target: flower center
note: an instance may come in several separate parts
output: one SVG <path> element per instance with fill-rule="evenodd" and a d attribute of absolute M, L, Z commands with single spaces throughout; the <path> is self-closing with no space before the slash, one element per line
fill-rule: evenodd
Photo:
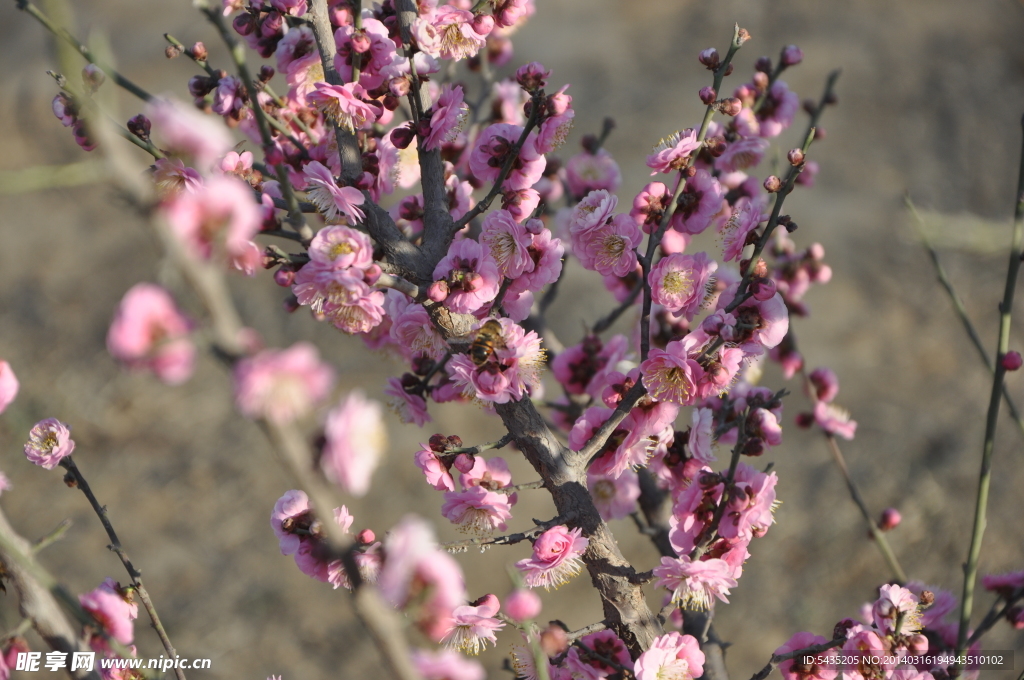
<path fill-rule="evenodd" d="M 664 291 L 668 294 L 674 296 L 689 297 L 692 293 L 694 289 L 694 282 L 691 270 L 678 270 L 669 272 L 664 278 L 662 285 Z"/>

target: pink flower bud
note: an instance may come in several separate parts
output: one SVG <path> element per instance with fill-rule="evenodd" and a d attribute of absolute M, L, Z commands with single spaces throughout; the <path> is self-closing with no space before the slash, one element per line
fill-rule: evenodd
<path fill-rule="evenodd" d="M 254 33 L 257 27 L 257 18 L 253 15 L 246 12 L 235 17 L 232 22 L 232 26 L 237 33 L 242 36 L 248 36 Z"/>
<path fill-rule="evenodd" d="M 737 98 L 734 97 L 725 99 L 720 102 L 720 110 L 724 115 L 735 116 L 739 114 L 743 107 L 742 102 Z"/>
<path fill-rule="evenodd" d="M 540 633 L 540 645 L 545 654 L 549 657 L 555 656 L 565 651 L 568 647 L 569 643 L 566 631 L 556 624 L 552 623 Z"/>
<path fill-rule="evenodd" d="M 713 87 L 705 86 L 699 90 L 699 96 L 701 100 L 705 105 L 709 105 L 713 104 L 717 97 L 717 92 Z"/>
<path fill-rule="evenodd" d="M 472 28 L 478 35 L 483 36 L 489 35 L 493 29 L 495 22 L 493 16 L 486 14 L 480 14 L 475 17 L 472 22 Z"/>
<path fill-rule="evenodd" d="M 52 109 L 54 114 L 61 122 L 65 127 L 69 127 L 75 123 L 77 119 L 77 106 L 72 99 L 63 93 L 58 93 L 54 98 L 52 102 Z"/>
<path fill-rule="evenodd" d="M 883 531 L 888 531 L 893 529 L 900 524 L 902 517 L 898 510 L 894 508 L 887 508 L 882 514 L 879 523 L 879 528 Z"/>
<path fill-rule="evenodd" d="M 825 255 L 825 251 L 823 247 L 820 243 L 812 243 L 807 250 L 808 255 L 813 259 L 819 261 L 824 259 Z"/>
<path fill-rule="evenodd" d="M 776 175 L 770 175 L 764 180 L 763 185 L 764 188 L 767 192 L 772 193 L 778 192 L 782 186 L 781 180 Z"/>
<path fill-rule="evenodd" d="M 533 92 L 546 86 L 547 80 L 550 76 L 550 71 L 546 70 L 540 62 L 531 62 L 517 69 L 515 78 L 521 87 L 528 92 Z"/>
<path fill-rule="evenodd" d="M 758 71 L 760 72 L 755 73 L 752 79 L 755 86 L 760 92 L 768 88 L 769 78 L 768 74 Z"/>
<path fill-rule="evenodd" d="M 106 80 L 106 75 L 99 67 L 91 63 L 85 66 L 82 70 L 82 80 L 86 87 L 91 91 L 95 92 Z"/>
<path fill-rule="evenodd" d="M 379 279 L 382 273 L 380 266 L 374 263 L 369 266 L 363 273 L 364 281 L 369 285 L 374 285 Z"/>
<path fill-rule="evenodd" d="M 794 148 L 787 153 L 787 158 L 791 165 L 795 166 L 799 166 L 804 160 L 804 154 L 802 150 L 798 148 Z"/>
<path fill-rule="evenodd" d="M 427 297 L 435 302 L 443 302 L 449 296 L 449 289 L 447 283 L 444 281 L 436 281 L 428 288 Z"/>
<path fill-rule="evenodd" d="M 1006 617 L 1009 623 L 1017 630 L 1024 630 L 1024 607 L 1016 606 L 1007 610 Z"/>
<path fill-rule="evenodd" d="M 403 76 L 390 79 L 388 82 L 388 88 L 391 95 L 398 98 L 406 96 L 410 90 L 410 82 L 408 78 Z"/>
<path fill-rule="evenodd" d="M 371 42 L 369 37 L 364 30 L 356 30 L 351 37 L 351 45 L 354 52 L 361 54 L 367 52 L 370 48 Z"/>
<path fill-rule="evenodd" d="M 291 314 L 298 310 L 301 306 L 297 299 L 296 295 L 290 295 L 284 299 L 282 305 L 285 312 Z"/>
<path fill-rule="evenodd" d="M 197 61 L 206 61 L 208 58 L 208 51 L 203 42 L 197 41 L 190 49 L 189 51 L 192 58 Z"/>
<path fill-rule="evenodd" d="M 467 474 L 472 470 L 475 464 L 475 456 L 470 454 L 462 453 L 456 456 L 454 466 L 458 471 Z"/>
<path fill-rule="evenodd" d="M 802 50 L 797 45 L 789 45 L 782 49 L 781 58 L 781 63 L 786 66 L 794 66 L 802 62 L 803 56 Z"/>
<path fill-rule="evenodd" d="M 507 615 L 515 621 L 520 622 L 536 618 L 542 610 L 542 602 L 540 597 L 530 589 L 517 589 L 508 595 L 504 603 L 504 608 Z"/>
<path fill-rule="evenodd" d="M 357 535 L 356 540 L 359 544 L 367 545 L 372 544 L 376 539 L 374 532 L 369 528 L 363 530 Z"/>
<path fill-rule="evenodd" d="M 274 76 L 276 72 L 274 68 L 268 65 L 263 65 L 260 69 L 258 76 L 260 81 L 265 83 L 271 80 Z"/>
<path fill-rule="evenodd" d="M 710 70 L 717 68 L 720 62 L 719 54 L 715 48 L 709 48 L 701 51 L 698 58 L 700 62 Z"/>
<path fill-rule="evenodd" d="M 1006 371 L 1015 371 L 1021 368 L 1023 361 L 1020 353 L 1016 351 L 1010 351 L 1004 355 L 1001 360 L 1002 366 Z"/>
<path fill-rule="evenodd" d="M 275 283 L 280 286 L 285 287 L 289 287 L 294 283 L 295 277 L 295 270 L 289 265 L 283 265 L 275 271 L 273 276 Z"/>
<path fill-rule="evenodd" d="M 755 70 L 761 73 L 768 74 L 772 71 L 772 66 L 771 59 L 766 56 L 762 56 L 757 59 L 755 63 Z"/>
<path fill-rule="evenodd" d="M 762 302 L 771 299 L 776 293 L 777 287 L 776 282 L 772 279 L 761 279 L 751 284 L 752 295 L 755 299 Z"/>
<path fill-rule="evenodd" d="M 463 280 L 463 289 L 467 292 L 475 292 L 481 289 L 485 284 L 483 277 L 478 272 L 470 272 Z"/>

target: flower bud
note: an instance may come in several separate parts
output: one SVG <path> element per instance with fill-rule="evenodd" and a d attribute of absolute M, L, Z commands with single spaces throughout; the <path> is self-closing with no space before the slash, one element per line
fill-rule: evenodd
<path fill-rule="evenodd" d="M 718 67 L 720 63 L 720 58 L 716 48 L 709 48 L 704 50 L 700 53 L 698 58 L 701 64 L 705 65 L 710 71 Z"/>
<path fill-rule="evenodd" d="M 796 426 L 805 429 L 809 428 L 814 422 L 814 415 L 811 413 L 806 412 L 796 415 L 795 422 Z"/>
<path fill-rule="evenodd" d="M 816 400 L 824 402 L 830 402 L 834 400 L 838 393 L 839 389 L 838 379 L 835 373 L 830 369 L 826 367 L 819 367 L 810 373 L 808 377 L 810 383 L 814 390 Z"/>
<path fill-rule="evenodd" d="M 705 105 L 709 105 L 713 104 L 717 97 L 717 92 L 713 87 L 705 86 L 699 90 L 699 96 L 701 100 Z"/>
<path fill-rule="evenodd" d="M 771 73 L 772 69 L 772 65 L 770 57 L 765 56 L 760 56 L 756 61 L 754 67 L 756 71 L 767 74 Z"/>
<path fill-rule="evenodd" d="M 787 157 L 789 163 L 793 166 L 799 166 L 804 160 L 805 156 L 802 150 L 798 148 L 794 148 L 788 152 Z"/>
<path fill-rule="evenodd" d="M 768 278 L 755 280 L 751 285 L 751 290 L 754 298 L 759 301 L 765 301 L 771 299 L 776 294 L 777 286 L 775 280 Z"/>
<path fill-rule="evenodd" d="M 742 102 L 736 97 L 723 99 L 719 102 L 720 110 L 724 115 L 735 116 L 739 114 L 743 107 Z"/>
<path fill-rule="evenodd" d="M 275 69 L 268 65 L 263 65 L 260 69 L 258 76 L 259 80 L 264 83 L 268 82 L 274 77 L 275 73 Z"/>
<path fill-rule="evenodd" d="M 375 533 L 369 528 L 363 530 L 357 535 L 356 540 L 359 544 L 368 545 L 373 543 L 376 539 Z"/>
<path fill-rule="evenodd" d="M 893 529 L 900 524 L 902 517 L 898 510 L 894 508 L 887 508 L 882 514 L 879 523 L 879 528 L 883 531 L 888 531 Z"/>
<path fill-rule="evenodd" d="M 782 187 L 782 182 L 776 175 L 770 175 L 763 181 L 763 186 L 766 191 L 770 193 L 778 192 Z"/>
<path fill-rule="evenodd" d="M 449 292 L 449 288 L 446 281 L 440 280 L 432 283 L 428 289 L 427 296 L 430 300 L 440 303 L 447 299 Z"/>
<path fill-rule="evenodd" d="M 726 77 L 731 76 L 734 70 L 734 66 L 731 62 L 726 69 L 724 75 Z"/>
<path fill-rule="evenodd" d="M 189 53 L 192 58 L 197 61 L 207 61 L 208 57 L 208 51 L 203 42 L 198 41 L 190 48 Z"/>
<path fill-rule="evenodd" d="M 106 81 L 106 75 L 97 65 L 89 63 L 82 70 L 82 79 L 87 89 L 94 92 Z"/>
<path fill-rule="evenodd" d="M 410 90 L 410 82 L 408 78 L 404 76 L 401 76 L 390 79 L 387 84 L 389 93 L 396 97 L 400 98 L 407 95 Z"/>
<path fill-rule="evenodd" d="M 181 55 L 184 49 L 175 45 L 170 45 L 165 48 L 165 57 L 168 59 L 173 59 Z"/>
<path fill-rule="evenodd" d="M 1021 368 L 1023 361 L 1020 353 L 1016 351 L 1010 351 L 1002 357 L 1001 362 L 1002 367 L 1007 371 L 1015 371 Z"/>
<path fill-rule="evenodd" d="M 286 313 L 293 313 L 298 310 L 301 306 L 297 299 L 296 295 L 290 295 L 283 300 L 283 308 Z"/>
<path fill-rule="evenodd" d="M 447 436 L 438 433 L 431 436 L 428 441 L 428 445 L 431 450 L 437 453 L 443 453 L 447 449 Z"/>
<path fill-rule="evenodd" d="M 69 127 L 77 121 L 78 106 L 66 93 L 61 92 L 56 95 L 52 102 L 52 111 L 65 127 Z"/>
<path fill-rule="evenodd" d="M 762 72 L 758 72 L 754 74 L 752 79 L 754 84 L 758 91 L 764 91 L 768 86 L 769 82 L 769 78 L 768 74 Z"/>
<path fill-rule="evenodd" d="M 504 608 L 507 615 L 516 622 L 521 622 L 535 618 L 540 614 L 542 607 L 542 602 L 540 597 L 530 589 L 516 589 L 506 597 L 504 604 Z"/>
<path fill-rule="evenodd" d="M 803 110 L 809 115 L 813 115 L 817 109 L 817 102 L 811 98 L 803 99 L 802 106 Z"/>
<path fill-rule="evenodd" d="M 563 652 L 568 649 L 569 643 L 566 631 L 561 627 L 556 624 L 552 623 L 540 633 L 540 639 L 539 644 L 544 653 L 549 657 L 553 657 Z"/>
<path fill-rule="evenodd" d="M 742 455 L 754 457 L 761 456 L 764 452 L 765 449 L 763 440 L 759 437 L 752 437 L 745 442 L 741 451 Z"/>
<path fill-rule="evenodd" d="M 727 150 L 728 146 L 724 138 L 717 136 L 706 140 L 705 143 L 705 148 L 712 157 L 717 158 L 721 156 Z"/>
<path fill-rule="evenodd" d="M 407 149 L 409 146 L 415 138 L 415 133 L 410 127 L 403 125 L 392 130 L 390 138 L 395 147 L 399 149 Z"/>
<path fill-rule="evenodd" d="M 1007 621 L 1017 630 L 1024 630 L 1024 607 L 1018 606 L 1014 606 L 1007 610 L 1006 615 Z"/>
<path fill-rule="evenodd" d="M 550 71 L 546 70 L 540 62 L 531 62 L 517 69 L 515 77 L 518 84 L 527 92 L 534 92 L 545 87 L 550 76 Z"/>
<path fill-rule="evenodd" d="M 465 453 L 461 453 L 456 456 L 454 463 L 454 467 L 460 472 L 467 474 L 472 470 L 475 464 L 475 456 Z"/>
<path fill-rule="evenodd" d="M 363 272 L 364 280 L 370 286 L 374 285 L 380 277 L 382 273 L 381 267 L 375 263 L 372 264 Z"/>
<path fill-rule="evenodd" d="M 148 141 L 151 129 L 151 122 L 147 117 L 142 114 L 138 114 L 127 121 L 127 129 L 134 135 L 144 141 Z"/>
<path fill-rule="evenodd" d="M 191 78 L 188 82 L 188 88 L 190 93 L 193 97 L 200 98 L 204 97 L 213 90 L 216 84 L 211 78 L 205 76 L 197 75 Z"/>
<path fill-rule="evenodd" d="M 257 27 L 257 19 L 254 15 L 247 13 L 236 15 L 232 22 L 232 26 L 237 33 L 242 36 L 248 36 L 254 33 Z"/>
<path fill-rule="evenodd" d="M 274 280 L 277 285 L 284 287 L 289 287 L 294 283 L 295 275 L 294 268 L 289 264 L 285 264 L 278 268 L 273 275 Z"/>
<path fill-rule="evenodd" d="M 486 14 L 480 14 L 475 16 L 472 22 L 472 28 L 478 35 L 483 36 L 489 35 L 494 28 L 495 22 L 493 16 Z"/>
<path fill-rule="evenodd" d="M 280 36 L 284 27 L 284 19 L 281 13 L 275 11 L 267 14 L 260 25 L 260 33 L 263 38 L 276 38 Z M 276 47 L 270 50 L 271 54 Z"/>
<path fill-rule="evenodd" d="M 737 39 L 736 41 L 739 46 L 741 46 L 746 42 L 750 40 L 752 36 L 747 29 L 743 28 L 737 28 Z"/>
<path fill-rule="evenodd" d="M 797 45 L 789 45 L 783 48 L 780 59 L 782 65 L 787 67 L 799 64 L 803 58 L 803 52 Z"/>
<path fill-rule="evenodd" d="M 360 54 L 366 53 L 370 49 L 371 41 L 365 30 L 360 29 L 354 32 L 351 37 L 351 47 L 353 52 Z"/>
<path fill-rule="evenodd" d="M 825 128 L 819 126 L 815 128 L 814 140 L 822 140 L 826 138 L 827 134 Z"/>

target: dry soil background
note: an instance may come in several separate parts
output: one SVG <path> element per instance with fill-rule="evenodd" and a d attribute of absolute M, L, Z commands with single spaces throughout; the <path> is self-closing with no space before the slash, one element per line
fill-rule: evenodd
<path fill-rule="evenodd" d="M 823 167 L 815 190 L 798 192 L 786 206 L 799 223 L 798 242 L 823 242 L 835 272 L 833 283 L 810 294 L 813 317 L 794 321 L 810 366 L 830 365 L 842 378 L 841 401 L 861 424 L 857 439 L 843 448 L 871 507 L 899 506 L 906 520 L 891 538 L 909 574 L 958 591 L 973 502 L 987 393 L 986 376 L 941 293 L 900 205 L 905 190 L 932 210 L 999 221 L 996 236 L 975 218 L 950 221 L 946 236 L 968 246 L 942 252 L 990 347 L 1005 262 L 978 240 L 1006 243 L 1016 176 L 1024 99 L 1024 6 L 1013 0 L 719 0 L 538 0 L 539 13 L 517 37 L 517 62 L 535 58 L 554 70 L 554 83 L 569 82 L 578 114 L 572 144 L 611 114 L 620 124 L 607 146 L 623 167 L 625 200 L 645 183 L 644 155 L 660 136 L 699 122 L 698 89 L 709 81 L 695 57 L 706 46 L 726 46 L 734 20 L 754 34 L 736 64 L 744 74 L 758 56 L 796 42 L 807 60 L 785 78 L 803 96 L 817 96 L 828 71 L 840 66 L 839 105 L 826 113 L 827 139 L 812 151 Z M 45 563 L 77 593 L 123 573 L 80 494 L 65 490 L 58 474 L 27 465 L 19 449 L 32 422 L 51 415 L 73 424 L 77 458 L 138 564 L 181 655 L 213 658 L 213 670 L 195 677 L 380 678 L 377 655 L 352 619 L 345 595 L 306 578 L 279 554 L 267 521 L 273 502 L 290 486 L 257 429 L 233 413 L 225 371 L 207 357 L 190 383 L 172 390 L 119 369 L 104 351 L 104 334 L 118 299 L 137 280 L 156 280 L 183 291 L 138 219 L 102 186 L 88 186 L 0 196 L 0 356 L 11 362 L 22 381 L 22 396 L 0 420 L 0 466 L 15 484 L 1 502 L 16 527 L 28 537 L 40 537 L 67 516 L 76 522 L 65 540 L 44 554 Z M 753 556 L 729 606 L 719 607 L 716 618 L 734 678 L 748 677 L 792 631 L 810 630 L 827 635 L 838 618 L 854 615 L 887 575 L 819 437 L 788 427 L 785 445 L 770 454 L 780 476 L 778 524 L 752 546 Z M 84 155 L 48 111 L 56 87 L 43 71 L 54 66 L 50 38 L 7 0 L 0 9 L 0 172 L 80 161 Z M 164 31 L 186 42 L 204 38 L 219 65 L 227 62 L 209 29 L 185 1 L 80 0 L 74 4 L 79 34 L 106 33 L 125 73 L 153 91 L 183 91 L 192 65 L 162 58 Z M 425 433 L 392 420 L 391 459 L 376 475 L 373 498 L 350 503 L 358 524 L 381 532 L 412 509 L 435 516 L 441 501 L 410 464 L 416 443 L 435 431 L 458 434 L 472 443 L 499 435 L 497 420 L 459 408 L 440 408 Z M 313 339 L 340 372 L 342 391 L 361 385 L 374 397 L 396 364 L 300 314 L 289 317 L 279 312 L 282 291 L 263 275 L 233 286 L 247 321 L 275 345 Z M 992 507 L 982 567 L 985 572 L 1024 568 L 1024 447 L 1018 430 L 1000 428 Z M 559 337 L 574 338 L 610 304 L 585 278 L 573 277 L 555 309 Z M 503 565 L 528 553 L 520 547 L 459 556 L 475 594 L 506 592 Z M 600 608 L 585 578 L 549 598 L 546 613 L 576 628 L 597 619 Z M 616 527 L 623 548 L 641 570 L 654 565 L 656 553 L 624 523 Z M 550 504 L 534 492 L 518 505 L 514 528 L 551 515 Z M 1024 637 L 1000 625 L 987 648 L 1021 650 Z M 15 601 L 0 598 L 0 631 L 18 623 Z M 140 657 L 160 654 L 158 641 L 139 625 Z M 786 422 L 807 404 L 793 384 Z M 535 478 L 520 460 L 512 466 L 520 482 Z M 492 677 L 504 677 L 497 654 L 487 654 Z M 1024 403 L 1021 376 L 1010 375 L 1010 390 Z M 767 371 L 767 385 L 781 386 L 777 371 Z M 450 526 L 438 525 L 443 540 L 456 537 Z M 137 103 L 123 98 L 125 114 L 137 113 Z M 502 653 L 514 636 L 500 636 Z"/>

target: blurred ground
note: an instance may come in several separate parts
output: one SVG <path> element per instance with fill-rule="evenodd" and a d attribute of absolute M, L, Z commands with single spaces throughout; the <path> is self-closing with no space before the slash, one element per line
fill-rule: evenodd
<path fill-rule="evenodd" d="M 1019 159 L 1020 117 L 1024 109 L 1024 6 L 1012 0 L 907 0 L 888 2 L 613 0 L 538 0 L 539 13 L 517 37 L 517 62 L 537 59 L 554 71 L 553 83 L 571 82 L 578 121 L 571 145 L 609 114 L 620 123 L 607 145 L 623 168 L 625 201 L 648 180 L 643 157 L 660 136 L 700 122 L 697 90 L 709 82 L 695 55 L 706 46 L 726 47 L 735 20 L 755 36 L 737 59 L 737 85 L 757 57 L 796 42 L 807 60 L 785 78 L 801 95 L 817 97 L 827 72 L 840 66 L 839 105 L 825 114 L 828 137 L 811 152 L 822 165 L 816 189 L 795 194 L 786 205 L 800 226 L 797 243 L 823 242 L 835 274 L 831 284 L 809 295 L 813 316 L 794 321 L 809 367 L 828 364 L 843 380 L 840 400 L 860 423 L 857 439 L 843 447 L 871 508 L 898 507 L 906 519 L 890 538 L 910 575 L 958 593 L 973 504 L 988 388 L 986 375 L 950 311 L 901 207 L 906 190 L 923 206 L 950 214 L 970 213 L 1008 227 Z M 304 577 L 278 551 L 267 522 L 273 503 L 290 485 L 256 428 L 233 413 L 224 369 L 205 358 L 195 379 L 175 390 L 120 370 L 104 351 L 105 330 L 120 296 L 137 280 L 155 280 L 182 290 L 136 217 L 100 185 L 0 197 L 0 356 L 10 361 L 22 382 L 21 397 L 0 420 L 0 466 L 14 482 L 2 505 L 22 534 L 38 538 L 67 516 L 76 522 L 65 540 L 45 553 L 44 562 L 77 593 L 91 589 L 106 576 L 125 578 L 84 498 L 63 488 L 59 475 L 26 464 L 19 450 L 32 422 L 51 415 L 73 424 L 78 460 L 144 577 L 181 655 L 213 658 L 213 671 L 196 677 L 264 678 L 379 677 L 377 655 L 351 617 L 345 595 Z M 836 620 L 854 614 L 888 575 L 818 436 L 789 427 L 785 445 L 769 455 L 780 475 L 778 524 L 758 542 L 730 606 L 721 606 L 715 616 L 734 679 L 748 677 L 793 632 L 806 629 L 828 636 Z M 84 155 L 48 111 L 56 86 L 43 72 L 55 66 L 47 34 L 8 0 L 0 9 L 0 171 L 80 161 Z M 191 63 L 164 61 L 161 33 L 207 41 L 215 65 L 227 62 L 210 31 L 188 4 L 86 0 L 75 3 L 80 35 L 103 30 L 126 74 L 152 91 L 184 94 Z M 374 499 L 350 503 L 357 524 L 382 532 L 410 510 L 435 516 L 440 500 L 408 461 L 417 444 L 433 432 L 458 433 L 469 443 L 497 438 L 497 419 L 441 407 L 424 433 L 393 421 L 390 463 L 376 474 Z M 275 345 L 313 339 L 341 372 L 341 390 L 362 386 L 374 397 L 396 364 L 302 315 L 280 314 L 281 290 L 263 276 L 233 282 L 245 319 Z M 998 441 L 983 573 L 1024 568 L 1024 447 L 1018 430 L 1003 426 Z M 945 263 L 989 345 L 994 347 L 996 302 L 1001 296 L 1005 259 L 989 249 L 944 249 Z M 586 279 L 572 278 L 554 309 L 558 336 L 570 340 L 611 305 Z M 460 556 L 474 594 L 507 592 L 503 565 L 528 553 L 526 546 Z M 577 628 L 599 618 L 597 598 L 583 577 L 548 599 L 545 614 Z M 640 570 L 654 565 L 656 553 L 625 524 L 616 527 L 623 549 Z M 550 504 L 537 496 L 521 500 L 513 529 L 550 516 Z M 1000 624 L 985 647 L 1022 650 L 1024 637 Z M 11 596 L 0 600 L 0 631 L 15 627 L 19 616 Z M 139 626 L 140 657 L 160 655 L 159 643 Z M 808 405 L 795 384 L 786 422 Z M 1022 378 L 1010 375 L 1010 391 L 1024 403 Z M 518 482 L 535 479 L 522 461 L 514 462 Z M 497 654 L 487 655 L 493 677 L 504 677 Z M 777 371 L 768 370 L 766 384 L 782 386 Z M 449 526 L 438 526 L 442 541 L 456 536 Z M 125 97 L 125 118 L 139 108 Z M 500 636 L 502 653 L 515 635 Z"/>

